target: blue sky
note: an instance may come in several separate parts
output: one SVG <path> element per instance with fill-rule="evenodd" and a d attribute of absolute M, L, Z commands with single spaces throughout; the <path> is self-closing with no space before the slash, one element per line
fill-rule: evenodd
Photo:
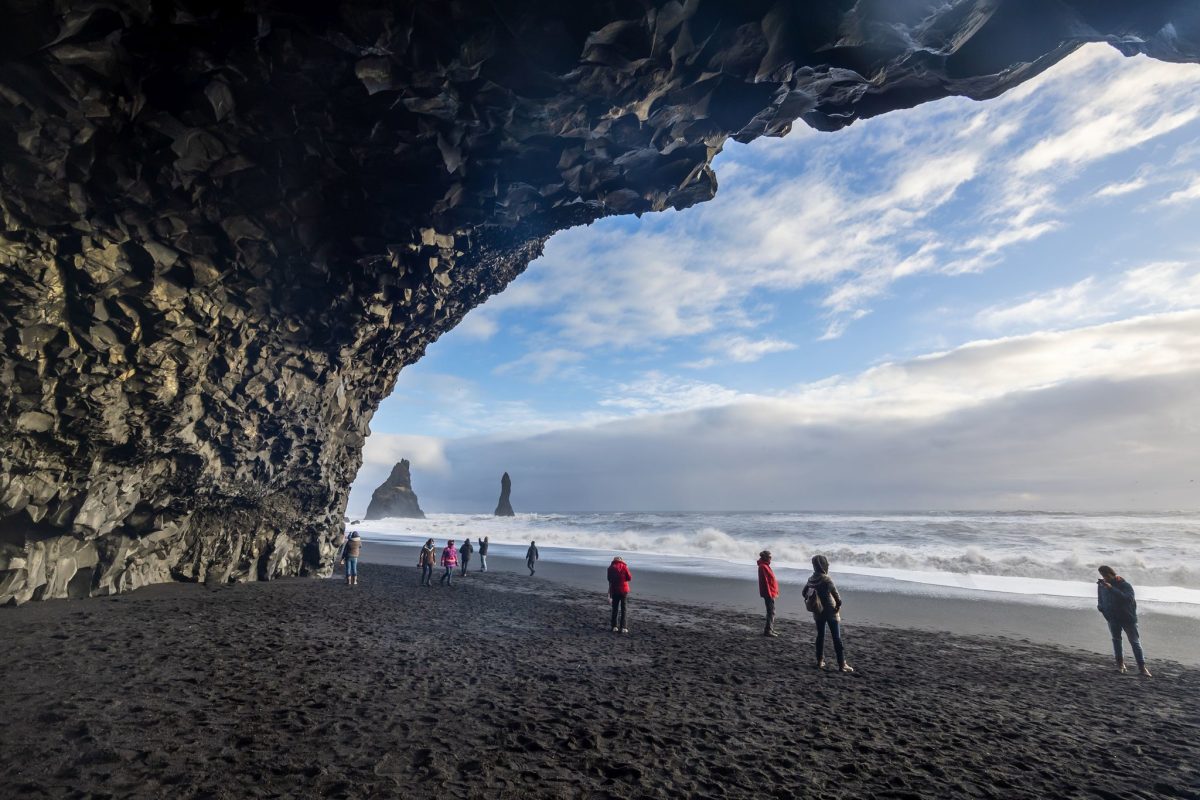
<path fill-rule="evenodd" d="M 799 128 L 783 139 L 728 145 L 715 164 L 721 187 L 715 200 L 684 211 L 608 220 L 558 234 L 520 279 L 476 310 L 405 371 L 375 417 L 349 511 L 364 509 L 371 490 L 401 456 L 413 461 L 415 487 L 427 510 L 475 512 L 494 506 L 500 471 L 509 470 L 527 511 L 778 508 L 1197 508 L 1192 454 L 1200 443 L 1200 403 L 1189 404 L 1200 378 L 1200 67 L 1126 58 L 1098 44 L 1083 49 L 1031 82 L 984 104 L 953 98 L 872 119 L 832 135 Z M 1055 418 L 1054 435 L 1022 436 Z"/>

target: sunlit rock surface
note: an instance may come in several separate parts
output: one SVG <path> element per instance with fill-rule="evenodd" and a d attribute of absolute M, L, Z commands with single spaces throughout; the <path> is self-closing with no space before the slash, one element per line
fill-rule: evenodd
<path fill-rule="evenodd" d="M 373 520 L 391 517 L 424 519 L 425 515 L 421 509 L 416 495 L 411 484 L 410 461 L 402 460 L 394 466 L 388 478 L 374 491 L 365 516 L 366 520 Z"/>
<path fill-rule="evenodd" d="M 501 481 L 501 491 L 497 506 L 494 512 L 494 516 L 499 516 L 512 517 L 516 515 L 511 504 L 511 480 L 509 475 L 506 471 L 502 476 Z"/>
<path fill-rule="evenodd" d="M 1086 41 L 1109 41 L 1125 53 L 1192 61 L 1200 50 L 1200 10 L 1192 0 L 1127 3 L 1074 0 L 834 0 L 806 2 L 594 2 L 463 0 L 459 2 L 173 3 L 14 0 L 0 28 L 0 405 L 0 602 L 112 593 L 170 579 L 220 582 L 328 572 L 371 415 L 399 373 L 470 309 L 517 277 L 553 232 L 608 216 L 686 207 L 713 197 L 717 182 L 708 164 L 727 140 L 783 135 L 796 120 L 823 130 L 950 94 L 988 98 L 1038 73 Z"/>

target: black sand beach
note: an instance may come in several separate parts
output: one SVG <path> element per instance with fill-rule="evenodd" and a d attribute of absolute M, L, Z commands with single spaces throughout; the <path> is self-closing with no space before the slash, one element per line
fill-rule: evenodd
<path fill-rule="evenodd" d="M 0 610 L 5 723 L 0 728 L 0 783 L 5 797 L 583 797 L 1100 798 L 1200 797 L 1200 670 L 1156 659 L 1154 680 L 1113 674 L 1108 659 L 1050 646 L 855 625 L 846 640 L 855 675 L 813 670 L 809 625 L 789 624 L 782 639 L 762 638 L 759 616 L 639 598 L 635 579 L 630 636 L 611 634 L 603 593 L 501 571 L 459 579 L 453 588 L 419 588 L 415 568 L 363 565 L 361 585 L 353 589 L 336 580 L 292 580 L 209 589 L 198 585 L 168 585 L 108 599 L 42 603 Z"/>

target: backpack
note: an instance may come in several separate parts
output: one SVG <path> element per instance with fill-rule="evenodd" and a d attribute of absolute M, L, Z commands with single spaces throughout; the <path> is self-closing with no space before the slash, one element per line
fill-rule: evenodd
<path fill-rule="evenodd" d="M 814 614 L 823 614 L 824 608 L 816 587 L 807 583 L 802 593 L 806 610 Z"/>

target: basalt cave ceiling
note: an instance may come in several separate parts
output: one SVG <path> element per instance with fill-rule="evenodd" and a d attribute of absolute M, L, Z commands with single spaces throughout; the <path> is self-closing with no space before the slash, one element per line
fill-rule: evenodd
<path fill-rule="evenodd" d="M 0 602 L 107 594 L 167 580 L 218 582 L 328 573 L 370 418 L 402 369 L 475 306 L 519 276 L 553 232 L 608 216 L 686 207 L 712 198 L 718 185 L 709 163 L 727 141 L 784 135 L 796 121 L 831 132 L 859 119 L 950 95 L 987 99 L 1037 74 L 1086 42 L 1108 42 L 1123 52 L 1182 62 L 1200 59 L 1200 5 L 1192 0 L 823 0 L 784 2 L 696 0 L 454 0 L 443 2 L 228 0 L 5 0 L 0 48 Z"/>

